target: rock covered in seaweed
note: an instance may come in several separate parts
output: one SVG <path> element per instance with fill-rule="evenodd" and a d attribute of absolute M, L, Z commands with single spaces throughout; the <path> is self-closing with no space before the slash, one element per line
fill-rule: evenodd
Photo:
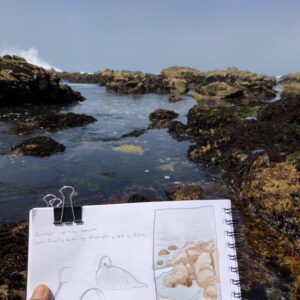
<path fill-rule="evenodd" d="M 293 163 L 286 162 L 270 163 L 268 155 L 266 154 L 257 158 L 251 165 L 249 172 L 245 174 L 241 188 L 241 197 L 247 206 L 256 214 L 278 229 L 293 237 L 294 241 L 300 246 L 300 236 L 299 232 L 300 220 L 300 174 Z"/>
<path fill-rule="evenodd" d="M 269 121 L 285 123 L 289 124 L 294 123 L 300 125 L 300 93 L 286 93 L 286 92 L 282 94 L 281 100 L 272 103 L 265 106 L 259 111 L 258 115 L 258 119 L 262 121 Z"/>
<path fill-rule="evenodd" d="M 170 93 L 176 95 L 180 95 L 184 94 L 190 89 L 196 89 L 202 92 L 195 94 L 199 97 L 206 97 L 214 90 L 215 97 L 228 98 L 242 98 L 251 99 L 258 101 L 271 98 L 276 95 L 274 89 L 276 78 L 258 74 L 248 71 L 244 71 L 233 67 L 222 70 L 217 70 L 206 72 L 202 72 L 196 69 L 188 67 L 181 67 L 173 66 L 168 68 L 163 69 L 159 75 L 139 72 L 125 71 L 115 71 L 110 69 L 106 69 L 99 72 L 100 82 L 101 85 L 106 85 L 107 90 L 111 90 L 121 94 L 126 94 L 130 93 L 134 94 L 155 93 L 159 94 L 164 93 Z"/>
<path fill-rule="evenodd" d="M 159 75 L 154 74 L 130 71 L 117 71 L 106 69 L 100 72 L 100 84 L 106 86 L 107 91 L 113 91 L 119 94 L 135 94 L 156 93 L 158 94 L 167 93 L 170 91 L 170 87 L 167 87 L 163 82 L 163 77 Z"/>
<path fill-rule="evenodd" d="M 27 250 L 28 232 L 28 224 L 24 222 L 18 224 L 0 225 L 0 288 L 0 299 L 25 299 L 26 281 Z"/>
<path fill-rule="evenodd" d="M 68 85 L 61 85 L 60 80 L 54 71 L 48 71 L 42 68 L 29 63 L 23 58 L 16 56 L 4 55 L 6 56 L 0 57 L 0 105 L 12 105 L 28 103 L 60 103 L 75 102 L 84 100 L 84 97 L 78 92 L 73 91 Z"/>
<path fill-rule="evenodd" d="M 239 119 L 234 115 L 234 111 L 230 108 L 224 107 L 205 107 L 198 105 L 196 105 L 190 109 L 188 113 L 187 128 L 187 133 L 191 135 L 196 136 L 202 135 L 205 133 L 209 133 L 209 134 L 213 133 L 218 129 L 232 123 L 236 123 Z"/>
<path fill-rule="evenodd" d="M 201 186 L 196 184 L 183 184 L 170 188 L 170 189 L 166 191 L 166 196 L 168 200 L 196 200 L 203 199 L 203 190 Z"/>
<path fill-rule="evenodd" d="M 152 122 L 160 120 L 170 120 L 174 119 L 178 117 L 178 113 L 175 112 L 170 110 L 164 109 L 156 109 L 156 110 L 151 113 L 150 112 L 149 118 Z"/>
<path fill-rule="evenodd" d="M 224 82 L 220 82 L 216 81 L 218 82 L 213 82 L 203 86 L 199 87 L 196 91 L 197 92 L 192 95 L 196 100 L 209 99 L 227 99 L 244 98 L 244 92 L 239 88 L 230 85 Z"/>
<path fill-rule="evenodd" d="M 64 145 L 57 142 L 53 139 L 49 137 L 43 136 L 37 136 L 32 138 L 27 139 L 19 144 L 18 144 L 11 149 L 13 154 L 17 154 L 29 156 L 35 156 L 42 157 L 49 156 L 56 153 L 62 152 L 66 149 Z"/>
<path fill-rule="evenodd" d="M 198 106 L 191 109 L 188 115 L 188 132 L 195 137 L 196 145 L 190 147 L 189 155 L 192 160 L 214 162 L 224 171 L 225 177 L 234 190 L 241 190 L 247 186 L 247 195 L 253 195 L 253 198 L 244 197 L 245 204 L 275 227 L 281 230 L 296 242 L 299 237 L 295 228 L 300 225 L 299 212 L 296 205 L 291 205 L 287 203 L 298 203 L 300 199 L 297 186 L 300 184 L 296 174 L 298 159 L 289 160 L 290 156 L 297 157 L 300 141 L 300 134 L 298 126 L 299 107 L 297 98 L 283 98 L 277 102 L 265 106 L 262 110 L 258 121 L 243 121 L 236 118 L 233 110 L 226 110 L 225 116 L 222 109 L 213 109 L 205 115 L 203 109 Z M 288 194 L 282 189 L 275 190 L 275 186 L 280 183 L 276 177 L 279 171 L 290 173 L 293 178 L 285 177 L 282 184 L 289 186 L 292 192 L 294 186 L 296 192 Z M 255 163 L 262 155 L 266 155 L 268 163 L 259 168 L 255 168 Z M 265 181 L 267 186 L 274 185 L 274 193 L 269 189 L 267 194 L 263 191 L 266 187 L 257 183 Z M 259 190 L 265 195 L 264 199 L 269 199 L 262 202 L 254 190 Z M 272 205 L 263 205 L 264 202 L 278 204 L 276 213 L 271 209 Z M 292 161 L 294 166 L 289 168 L 286 164 L 288 160 Z M 262 176 L 260 180 L 255 176 Z M 285 209 L 283 203 L 287 204 Z M 289 218 L 284 216 L 294 216 Z M 283 200 L 277 201 L 278 198 Z"/>
<path fill-rule="evenodd" d="M 246 236 L 238 249 L 240 263 L 247 268 L 245 275 L 246 280 L 242 282 L 242 288 L 246 299 L 254 299 L 258 288 L 264 292 L 260 294 L 265 299 L 273 299 L 273 294 L 281 298 L 296 299 L 299 292 L 299 277 L 300 263 L 299 259 L 300 239 L 299 231 L 300 223 L 300 182 L 299 171 L 300 157 L 299 148 L 300 142 L 299 119 L 299 97 L 294 93 L 283 93 L 281 100 L 262 106 L 258 113 L 258 121 L 243 120 L 236 117 L 237 109 L 227 108 L 222 107 L 209 111 L 198 105 L 190 110 L 188 117 L 187 131 L 194 139 L 196 144 L 190 147 L 188 154 L 191 159 L 198 162 L 205 161 L 219 165 L 230 192 L 230 197 L 242 216 L 242 226 L 247 215 L 247 225 L 243 226 L 242 231 Z"/>
<path fill-rule="evenodd" d="M 161 75 L 168 78 L 184 79 L 187 83 L 187 89 L 197 89 L 199 92 L 203 87 L 204 96 L 210 93 L 212 89 L 215 90 L 215 96 L 221 96 L 227 98 L 243 98 L 259 100 L 272 98 L 276 95 L 274 88 L 276 82 L 276 78 L 267 76 L 244 70 L 241 70 L 235 67 L 231 67 L 221 70 L 215 70 L 204 72 L 198 70 L 194 68 L 179 66 L 171 66 L 173 67 L 166 68 L 161 71 Z M 215 82 L 215 85 L 208 85 Z"/>
<path fill-rule="evenodd" d="M 33 130 L 41 128 L 51 130 L 56 130 L 69 128 L 81 126 L 89 124 L 98 121 L 93 117 L 88 115 L 82 114 L 78 114 L 70 112 L 66 113 L 61 113 L 51 112 L 53 113 L 42 114 L 37 116 L 29 117 L 20 120 L 19 125 L 18 123 L 18 128 L 24 130 Z"/>

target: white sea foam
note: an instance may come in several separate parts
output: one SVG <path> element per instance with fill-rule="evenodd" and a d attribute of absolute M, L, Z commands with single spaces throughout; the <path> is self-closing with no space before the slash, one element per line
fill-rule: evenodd
<path fill-rule="evenodd" d="M 32 64 L 42 67 L 46 69 L 55 69 L 56 71 L 60 71 L 62 70 L 57 67 L 53 65 L 52 65 L 41 58 L 37 49 L 33 47 L 32 47 L 27 50 L 18 49 L 16 48 L 0 49 L 0 56 L 6 55 L 7 54 L 20 56 L 26 59 L 26 61 Z"/>

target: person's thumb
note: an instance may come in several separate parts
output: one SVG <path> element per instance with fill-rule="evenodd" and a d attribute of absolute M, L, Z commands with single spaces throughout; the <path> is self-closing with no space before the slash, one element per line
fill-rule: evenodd
<path fill-rule="evenodd" d="M 31 298 L 29 299 L 32 300 L 49 300 L 49 290 L 47 286 L 43 285 L 38 285 L 34 290 Z"/>

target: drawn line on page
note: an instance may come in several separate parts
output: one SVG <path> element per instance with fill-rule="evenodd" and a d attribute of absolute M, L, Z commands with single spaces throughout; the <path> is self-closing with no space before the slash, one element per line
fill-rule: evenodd
<path fill-rule="evenodd" d="M 96 281 L 97 285 L 105 289 L 114 290 L 126 290 L 136 288 L 144 288 L 148 287 L 148 285 L 136 279 L 131 273 L 124 269 L 113 265 L 110 256 L 103 256 L 100 260 L 98 268 L 96 272 Z"/>

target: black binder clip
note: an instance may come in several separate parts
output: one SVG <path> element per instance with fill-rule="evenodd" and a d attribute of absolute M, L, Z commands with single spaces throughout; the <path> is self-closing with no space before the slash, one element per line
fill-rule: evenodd
<path fill-rule="evenodd" d="M 55 225 L 59 225 L 64 223 L 68 224 L 75 223 L 82 223 L 82 206 L 74 206 L 73 203 L 73 198 L 72 200 L 75 191 L 73 187 L 71 186 L 64 186 L 59 190 L 62 197 L 62 199 L 56 198 L 61 201 L 61 206 L 54 207 L 54 223 Z M 71 189 L 70 196 L 69 195 L 70 206 L 66 206 L 65 203 L 65 196 L 63 192 L 63 191 L 67 189 Z"/>

